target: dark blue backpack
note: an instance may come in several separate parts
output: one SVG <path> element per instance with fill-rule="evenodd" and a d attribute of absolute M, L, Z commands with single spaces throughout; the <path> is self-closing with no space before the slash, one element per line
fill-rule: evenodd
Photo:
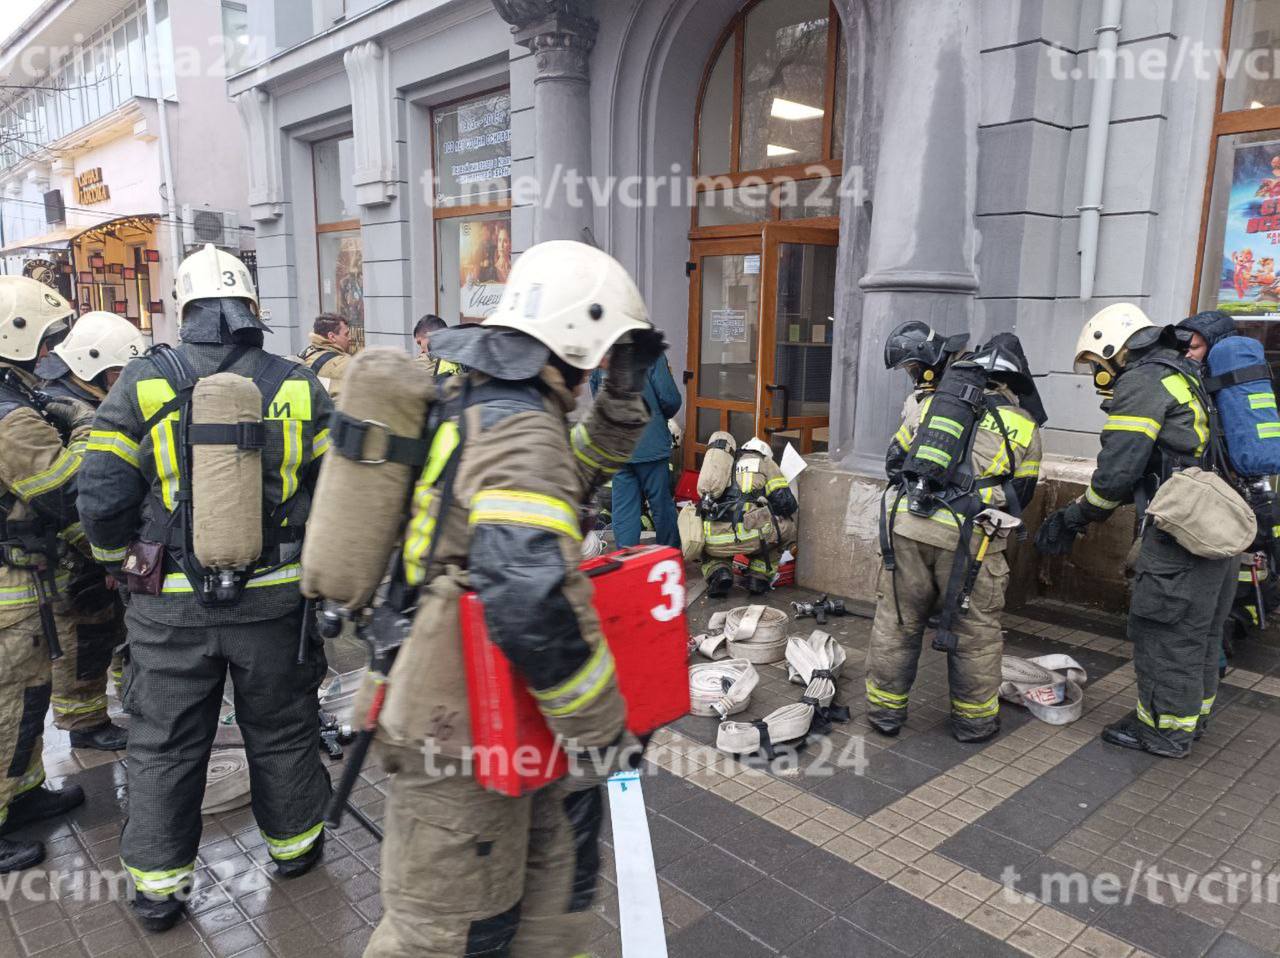
<path fill-rule="evenodd" d="M 1252 478 L 1280 474 L 1280 413 L 1262 344 L 1254 339 L 1242 336 L 1230 336 L 1218 342 L 1208 354 L 1208 374 L 1203 383 L 1217 407 L 1228 456 L 1233 468 L 1241 477 Z"/>

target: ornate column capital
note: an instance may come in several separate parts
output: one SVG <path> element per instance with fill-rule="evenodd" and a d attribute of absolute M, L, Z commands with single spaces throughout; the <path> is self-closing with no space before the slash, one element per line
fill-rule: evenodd
<path fill-rule="evenodd" d="M 589 78 L 589 59 L 598 31 L 598 23 L 591 15 L 591 0 L 494 0 L 499 15 L 511 25 L 516 43 L 529 49 L 534 55 L 537 68 L 535 83 L 547 80 L 574 80 L 586 82 Z"/>
<path fill-rule="evenodd" d="M 353 179 L 356 190 L 356 202 L 363 207 L 387 204 L 397 195 L 397 172 L 396 133 L 387 53 L 378 42 L 371 40 L 351 47 L 343 56 L 351 90 L 354 157 Z"/>
<path fill-rule="evenodd" d="M 246 153 L 249 176 L 249 204 L 252 218 L 257 222 L 269 222 L 279 218 L 283 212 L 283 198 L 280 151 L 275 119 L 274 101 L 270 93 L 261 87 L 255 87 L 236 96 L 233 100 L 239 111 L 249 148 Z"/>

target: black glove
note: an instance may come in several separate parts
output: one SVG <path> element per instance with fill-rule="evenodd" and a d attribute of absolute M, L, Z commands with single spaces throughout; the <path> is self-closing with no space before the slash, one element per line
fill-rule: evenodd
<path fill-rule="evenodd" d="M 614 346 L 610 352 L 606 385 L 614 393 L 626 396 L 635 395 L 641 392 L 650 369 L 668 347 L 662 332 L 654 329 L 634 331 L 623 341 Z"/>
<path fill-rule="evenodd" d="M 1087 527 L 1088 523 L 1081 514 L 1077 504 L 1073 504 L 1050 515 L 1042 525 L 1036 538 L 1035 545 L 1038 551 L 1048 555 L 1068 555 L 1072 550 L 1076 537 Z"/>
<path fill-rule="evenodd" d="M 53 398 L 46 403 L 43 409 L 45 416 L 68 438 L 79 429 L 91 426 L 95 417 L 95 411 L 92 406 L 78 400 L 66 398 Z"/>

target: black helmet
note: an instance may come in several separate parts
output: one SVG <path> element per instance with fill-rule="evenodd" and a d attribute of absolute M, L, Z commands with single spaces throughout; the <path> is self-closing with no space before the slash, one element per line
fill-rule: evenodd
<path fill-rule="evenodd" d="M 1040 426 L 1048 419 L 1020 340 L 1012 333 L 999 333 L 985 344 L 978 347 L 965 361 L 987 369 L 989 379 L 1007 386 L 1017 395 L 1023 408 L 1033 415 Z"/>
<path fill-rule="evenodd" d="M 949 358 L 963 350 L 969 339 L 968 333 L 944 338 L 923 321 L 914 320 L 905 322 L 891 332 L 885 343 L 885 368 L 890 369 L 900 369 L 914 363 L 924 370 L 936 370 L 945 365 Z"/>
<path fill-rule="evenodd" d="M 1177 324 L 1178 329 L 1200 334 L 1211 348 L 1221 340 L 1236 333 L 1235 322 L 1231 317 L 1220 311 L 1215 310 L 1202 312 L 1186 319 Z"/>

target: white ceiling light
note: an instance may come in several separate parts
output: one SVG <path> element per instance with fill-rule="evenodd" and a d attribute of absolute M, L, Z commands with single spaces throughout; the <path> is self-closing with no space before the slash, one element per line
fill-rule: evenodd
<path fill-rule="evenodd" d="M 824 116 L 824 111 L 795 101 L 775 97 L 772 104 L 771 115 L 776 118 L 795 121 L 820 118 Z"/>
<path fill-rule="evenodd" d="M 779 157 L 797 154 L 797 150 L 783 146 L 770 143 L 767 147 L 767 155 L 770 157 Z"/>

